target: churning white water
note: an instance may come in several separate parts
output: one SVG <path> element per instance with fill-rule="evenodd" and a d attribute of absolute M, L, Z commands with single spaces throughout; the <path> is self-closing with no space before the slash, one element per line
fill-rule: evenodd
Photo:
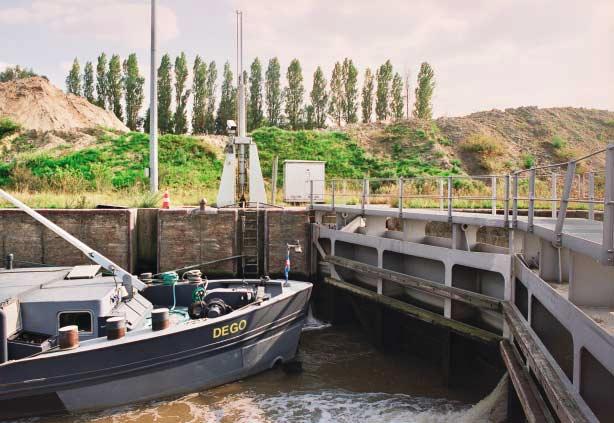
<path fill-rule="evenodd" d="M 321 330 L 312 330 L 326 325 L 313 319 L 311 330 L 303 334 L 299 355 L 304 371 L 299 374 L 286 374 L 280 369 L 271 371 L 228 385 L 175 399 L 78 416 L 55 418 L 33 419 L 42 423 L 59 422 L 93 422 L 106 423 L 135 422 L 181 422 L 250 423 L 255 422 L 286 423 L 444 423 L 503 422 L 505 415 L 507 382 L 505 377 L 489 396 L 479 401 L 476 392 L 450 390 L 443 384 L 436 366 L 404 354 L 384 354 L 372 348 L 360 332 L 332 327 Z"/>
<path fill-rule="evenodd" d="M 303 328 L 303 332 L 315 330 L 322 330 L 331 327 L 331 324 L 322 321 L 314 317 L 311 305 L 310 305 L 308 310 L 308 314 Z"/>

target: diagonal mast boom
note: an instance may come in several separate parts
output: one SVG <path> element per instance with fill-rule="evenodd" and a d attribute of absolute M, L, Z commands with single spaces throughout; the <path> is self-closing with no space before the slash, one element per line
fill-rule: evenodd
<path fill-rule="evenodd" d="M 34 219 L 79 250 L 91 260 L 95 263 L 101 266 L 108 271 L 121 278 L 122 282 L 126 287 L 133 286 L 139 291 L 147 286 L 136 277 L 97 251 L 93 249 L 72 235 L 31 208 L 0 188 L 0 196 L 18 208 L 26 213 Z M 130 296 L 132 290 L 127 289 Z"/>

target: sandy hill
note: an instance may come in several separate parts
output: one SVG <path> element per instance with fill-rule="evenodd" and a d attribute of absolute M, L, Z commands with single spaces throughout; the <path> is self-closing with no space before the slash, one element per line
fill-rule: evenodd
<path fill-rule="evenodd" d="M 558 108 L 519 107 L 511 109 L 483 111 L 460 117 L 442 117 L 430 122 L 412 119 L 390 124 L 362 124 L 350 126 L 346 129 L 364 148 L 378 156 L 418 159 L 437 167 L 450 168 L 456 165 L 472 175 L 503 171 L 526 167 L 531 163 L 542 164 L 563 162 L 602 148 L 609 142 L 614 142 L 614 112 L 610 111 L 570 107 Z M 594 163 L 597 167 L 603 163 Z"/>
<path fill-rule="evenodd" d="M 40 76 L 2 83 L 0 83 L 0 117 L 8 117 L 21 125 L 26 129 L 38 131 L 67 131 L 102 127 L 122 131 L 128 131 L 127 127 L 111 112 L 100 108 L 88 102 L 85 98 L 65 93 Z"/>

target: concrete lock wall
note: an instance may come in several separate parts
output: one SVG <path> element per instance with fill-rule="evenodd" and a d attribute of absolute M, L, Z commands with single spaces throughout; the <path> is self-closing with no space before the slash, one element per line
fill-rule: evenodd
<path fill-rule="evenodd" d="M 167 210 L 159 209 L 158 213 L 157 226 L 157 245 L 158 271 L 162 272 L 183 267 L 221 259 L 240 254 L 237 250 L 237 237 L 238 213 L 236 209 L 209 209 L 204 212 L 192 209 L 173 209 Z M 237 271 L 237 260 L 231 260 L 208 266 L 206 270 L 208 275 L 234 275 Z"/>
<path fill-rule="evenodd" d="M 272 277 L 278 277 L 282 275 L 284 271 L 287 245 L 299 241 L 303 251 L 302 253 L 291 252 L 291 272 L 290 276 L 294 278 L 307 279 L 311 273 L 310 266 L 310 260 L 312 244 L 311 243 L 309 223 L 309 211 L 302 209 L 269 209 L 265 211 L 265 216 L 267 234 L 265 238 L 267 244 L 265 247 L 267 256 L 268 272 Z"/>
<path fill-rule="evenodd" d="M 133 271 L 136 263 L 136 239 L 135 232 L 137 211 L 132 209 L 97 210 L 39 210 L 40 213 L 91 247 L 126 269 Z M 8 254 L 14 254 L 15 260 L 53 265 L 67 266 L 82 264 L 91 264 L 89 260 L 78 250 L 21 211 L 12 209 L 0 209 L 0 254 L 3 258 Z"/>
<path fill-rule="evenodd" d="M 38 210 L 46 217 L 91 247 L 126 269 L 134 273 L 164 271 L 226 258 L 241 254 L 241 230 L 238 209 L 208 209 L 203 212 L 197 209 L 102 209 L 80 210 Z M 303 249 L 302 253 L 291 252 L 292 277 L 306 279 L 311 274 L 310 265 L 311 247 L 309 225 L 309 212 L 304 209 L 261 209 L 260 214 L 260 245 L 262 266 L 260 270 L 274 277 L 283 276 L 287 244 L 293 244 L 299 241 Z M 37 263 L 66 266 L 91 263 L 83 254 L 21 211 L 13 209 L 1 209 L 0 214 L 0 255 L 14 254 L 16 260 Z M 229 260 L 207 266 L 203 269 L 209 276 L 235 276 L 239 273 L 239 260 Z"/>
<path fill-rule="evenodd" d="M 204 212 L 184 209 L 158 210 L 157 250 L 158 262 L 158 271 L 164 271 L 225 258 L 241 254 L 241 234 L 240 211 L 236 209 L 208 209 Z M 303 249 L 302 253 L 291 252 L 291 277 L 307 278 L 310 273 L 309 256 L 311 248 L 309 226 L 309 212 L 303 209 L 292 210 L 282 209 L 261 209 L 260 214 L 260 226 L 259 233 L 262 256 L 261 260 L 264 272 L 274 277 L 282 277 L 284 270 L 287 244 L 293 244 L 299 241 Z M 238 259 L 207 266 L 205 271 L 208 275 L 235 276 L 240 271 Z"/>

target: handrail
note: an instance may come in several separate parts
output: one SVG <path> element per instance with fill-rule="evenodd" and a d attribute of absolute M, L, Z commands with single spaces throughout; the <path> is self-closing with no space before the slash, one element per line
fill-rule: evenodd
<path fill-rule="evenodd" d="M 514 171 L 507 174 L 483 175 L 448 175 L 436 176 L 430 175 L 394 178 L 364 178 L 321 180 L 311 182 L 311 205 L 314 205 L 313 182 L 323 182 L 325 200 L 329 194 L 333 210 L 341 203 L 350 199 L 360 205 L 361 215 L 365 213 L 366 205 L 379 203 L 388 198 L 390 205 L 399 209 L 399 217 L 416 202 L 432 206 L 435 201 L 441 211 L 447 213 L 448 221 L 452 221 L 455 205 L 459 201 L 482 202 L 481 208 L 489 207 L 494 216 L 502 210 L 505 228 L 517 228 L 521 202 L 527 203 L 528 231 L 533 232 L 535 213 L 539 203 L 549 203 L 553 219 L 556 219 L 554 247 L 561 248 L 567 211 L 570 204 L 586 204 L 589 220 L 595 220 L 596 206 L 603 206 L 603 262 L 614 266 L 614 142 L 606 147 L 568 162 L 537 166 Z M 606 157 L 606 167 L 602 170 L 592 170 L 576 175 L 577 164 L 604 153 Z M 543 177 L 549 178 L 550 195 L 544 195 Z M 328 183 L 331 190 L 330 194 L 325 193 Z M 564 184 L 559 184 L 558 179 L 564 177 Z M 552 170 L 545 174 L 538 171 Z M 559 186 L 562 190 L 559 196 Z"/>

